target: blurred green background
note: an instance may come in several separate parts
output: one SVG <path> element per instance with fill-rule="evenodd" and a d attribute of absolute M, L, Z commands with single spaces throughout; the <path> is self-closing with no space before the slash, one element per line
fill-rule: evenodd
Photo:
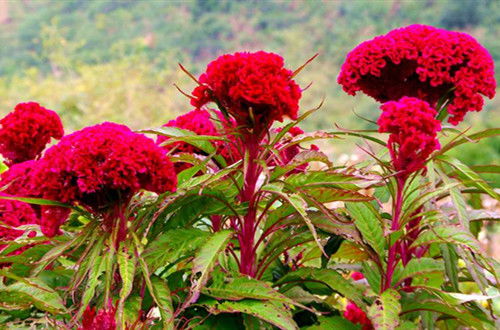
<path fill-rule="evenodd" d="M 396 0 L 374 1 L 256 1 L 217 0 L 153 1 L 26 0 L 12 1 L 0 0 L 0 115 L 6 114 L 19 102 L 33 100 L 60 113 L 68 131 L 106 120 L 124 123 L 136 129 L 160 125 L 179 114 L 190 110 L 189 101 L 173 87 L 174 82 L 189 93 L 195 85 L 178 68 L 179 61 L 197 75 L 202 72 L 208 62 L 226 52 L 262 50 L 278 52 L 284 57 L 290 70 L 298 67 L 317 52 L 321 55 L 297 77 L 302 86 L 314 83 L 304 94 L 301 107 L 305 110 L 318 104 L 323 97 L 326 101 L 322 109 L 304 123 L 305 130 L 333 129 L 335 124 L 351 129 L 368 128 L 370 124 L 356 117 L 353 111 L 370 119 L 378 118 L 378 105 L 366 96 L 349 97 L 335 81 L 341 65 L 348 51 L 361 42 L 400 26 L 416 23 L 428 24 L 444 28 L 464 31 L 471 34 L 490 51 L 496 62 L 500 64 L 500 0 L 430 0 L 410 1 Z M 462 148 L 459 157 L 469 164 L 487 164 L 498 163 L 500 152 L 500 140 L 491 139 L 483 143 Z M 482 128 L 499 126 L 500 98 L 496 98 L 480 113 L 470 113 L 461 130 L 473 125 L 473 132 Z M 328 146 L 334 158 L 340 159 L 358 152 L 352 140 L 339 140 Z"/>

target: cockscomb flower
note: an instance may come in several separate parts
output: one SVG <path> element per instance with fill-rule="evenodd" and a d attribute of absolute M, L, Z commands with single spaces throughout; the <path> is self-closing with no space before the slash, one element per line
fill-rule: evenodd
<path fill-rule="evenodd" d="M 12 200 L 0 199 L 0 240 L 4 241 L 8 241 L 16 239 L 24 234 L 24 230 L 16 229 L 15 227 L 31 224 L 38 224 L 38 217 L 33 208 L 31 208 L 29 204 L 23 202 Z M 2 245 L 0 245 L 0 250 L 2 249 Z"/>
<path fill-rule="evenodd" d="M 82 316 L 82 325 L 78 330 L 113 330 L 117 329 L 115 316 L 116 312 L 116 308 L 109 302 L 107 309 L 100 309 L 96 315 L 95 307 L 86 306 L 87 307 Z"/>
<path fill-rule="evenodd" d="M 371 322 L 368 318 L 365 312 L 361 309 L 354 303 L 353 302 L 349 302 L 346 307 L 346 309 L 344 312 L 344 318 L 355 324 L 359 324 L 362 326 L 362 330 L 372 330 L 373 326 Z"/>
<path fill-rule="evenodd" d="M 235 145 L 235 140 L 231 133 L 236 129 L 236 123 L 230 119 L 226 119 L 220 111 L 213 111 L 217 117 L 214 121 L 209 111 L 204 110 L 193 110 L 174 119 L 163 125 L 166 127 L 174 127 L 191 131 L 199 135 L 214 136 L 226 135 L 229 140 L 230 138 L 232 143 L 226 143 L 223 141 L 215 140 L 211 143 L 218 149 L 218 153 L 225 159 L 227 163 L 231 164 L 242 158 Z M 157 140 L 157 144 L 161 145 L 166 151 L 172 151 L 174 155 L 180 153 L 189 153 L 195 155 L 207 156 L 206 152 L 186 142 L 179 141 L 169 144 L 162 145 L 170 138 L 163 136 L 158 136 Z M 177 173 L 192 166 L 191 164 L 183 162 L 176 162 L 174 165 Z M 216 121 L 220 122 L 218 128 Z"/>
<path fill-rule="evenodd" d="M 141 134 L 132 132 L 128 127 L 112 123 L 104 123 L 86 128 L 66 136 L 56 145 L 47 150 L 44 156 L 39 162 L 34 180 L 44 198 L 70 204 L 83 206 L 96 215 L 111 219 L 116 216 L 117 209 L 127 203 L 135 193 L 142 189 L 158 193 L 163 193 L 167 191 L 175 191 L 177 179 L 172 164 L 166 155 L 164 150 L 156 145 L 154 141 Z M 64 209 L 51 207 L 42 207 L 41 229 L 44 234 L 50 237 L 58 233 L 59 226 L 65 221 L 68 214 Z"/>
<path fill-rule="evenodd" d="M 0 240 L 7 241 L 14 240 L 22 235 L 26 232 L 16 227 L 31 224 L 38 225 L 40 217 L 40 206 L 34 205 L 19 201 L 4 199 L 0 199 Z M 31 182 L 31 177 L 32 169 L 36 166 L 36 161 L 29 161 L 12 165 L 9 169 L 1 174 L 0 179 L 0 195 L 6 197 L 37 197 Z M 21 253 L 33 245 L 29 244 L 12 252 L 8 255 L 16 255 Z M 37 233 L 33 231 L 28 233 L 28 237 L 34 237 Z M 0 245 L 0 250 L 5 246 Z"/>
<path fill-rule="evenodd" d="M 416 98 L 408 97 L 404 97 L 397 101 L 391 101 L 386 103 L 381 106 L 382 113 L 377 122 L 379 126 L 379 132 L 384 133 L 390 133 L 388 145 L 394 167 L 400 177 L 404 178 L 413 172 L 423 168 L 430 154 L 435 150 L 439 149 L 440 145 L 437 136 L 437 132 L 441 130 L 441 124 L 439 120 L 435 119 L 436 111 L 426 102 Z"/>
<path fill-rule="evenodd" d="M 441 98 L 446 96 L 449 102 L 446 109 L 450 115 L 449 122 L 455 125 L 461 122 L 468 111 L 481 111 L 483 106 L 483 95 L 491 99 L 495 94 L 496 83 L 494 75 L 494 65 L 491 55 L 475 39 L 464 33 L 445 30 L 423 25 L 411 25 L 406 27 L 397 29 L 368 41 L 363 42 L 349 53 L 338 77 L 338 82 L 348 94 L 355 95 L 357 91 L 361 91 L 380 102 L 399 100 L 403 96 L 417 97 L 426 101 L 434 107 Z"/>
<path fill-rule="evenodd" d="M 274 120 L 282 122 L 285 117 L 297 120 L 301 89 L 292 78 L 292 71 L 285 68 L 283 58 L 277 54 L 260 51 L 254 53 L 244 52 L 222 55 L 208 65 L 205 73 L 200 76 L 199 81 L 202 85 L 198 86 L 193 92 L 192 105 L 198 108 L 211 101 L 215 102 L 224 108 L 227 112 L 233 116 L 240 125 L 251 126 L 255 123 L 269 127 Z"/>
<path fill-rule="evenodd" d="M 31 160 L 38 158 L 52 138 L 56 139 L 60 139 L 64 133 L 62 124 L 60 118 L 54 111 L 46 109 L 35 102 L 19 103 L 15 109 L 0 121 L 0 152 L 6 160 L 9 165 Z"/>
<path fill-rule="evenodd" d="M 37 161 L 32 160 L 12 165 L 9 169 L 8 169 L 0 175 L 0 188 L 1 192 L 7 194 L 11 196 L 22 197 L 37 197 L 37 187 L 33 184 L 32 179 L 33 172 L 37 165 Z"/>

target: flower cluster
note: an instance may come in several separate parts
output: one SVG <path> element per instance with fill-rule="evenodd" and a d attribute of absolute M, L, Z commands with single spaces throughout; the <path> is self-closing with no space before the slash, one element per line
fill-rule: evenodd
<path fill-rule="evenodd" d="M 24 234 L 24 230 L 15 229 L 15 228 L 23 225 L 34 224 L 38 224 L 38 217 L 34 209 L 28 204 L 21 202 L 12 200 L 0 199 L 0 240 L 8 241 L 16 239 Z M 0 245 L 1 250 L 2 245 Z"/>
<path fill-rule="evenodd" d="M 474 38 L 464 33 L 445 30 L 423 25 L 412 25 L 391 31 L 387 34 L 362 43 L 349 53 L 338 77 L 338 81 L 347 93 L 354 95 L 357 91 L 361 91 L 381 102 L 397 100 L 404 96 L 420 97 L 434 107 L 441 97 L 448 96 L 449 102 L 447 110 L 450 115 L 449 122 L 455 125 L 461 122 L 468 111 L 481 111 L 484 103 L 481 94 L 491 99 L 495 94 L 496 84 L 492 56 Z"/>
<path fill-rule="evenodd" d="M 100 309 L 97 314 L 94 306 L 91 309 L 89 305 L 84 312 L 82 318 L 82 327 L 79 328 L 79 330 L 115 330 L 117 327 L 115 317 L 116 312 L 116 308 L 110 303 L 107 309 Z"/>
<path fill-rule="evenodd" d="M 198 108 L 211 101 L 216 102 L 235 118 L 238 123 L 244 125 L 250 125 L 255 122 L 269 126 L 274 120 L 281 121 L 286 117 L 296 120 L 298 113 L 298 103 L 301 97 L 301 89 L 292 78 L 292 72 L 284 67 L 284 62 L 282 57 L 276 54 L 260 51 L 255 53 L 244 52 L 224 55 L 216 59 L 208 65 L 205 73 L 200 76 L 199 81 L 202 85 L 198 86 L 193 92 L 192 105 Z"/>
<path fill-rule="evenodd" d="M 99 125 L 89 127 L 66 136 L 56 145 L 47 150 L 44 156 L 39 162 L 34 180 L 36 185 L 40 190 L 41 197 L 70 204 L 77 204 L 81 205 L 98 215 L 102 215 L 116 207 L 129 201 L 132 196 L 141 189 L 161 193 L 176 190 L 176 176 L 172 164 L 166 156 L 165 151 L 156 145 L 154 141 L 140 134 L 135 133 L 125 126 L 112 123 L 104 123 Z M 41 227 L 44 234 L 50 237 L 56 234 L 60 225 L 65 221 L 67 214 L 62 208 L 45 207 L 42 212 Z"/>
<path fill-rule="evenodd" d="M 14 164 L 35 159 L 40 156 L 45 147 L 50 141 L 51 138 L 60 139 L 64 133 L 62 124 L 60 119 L 56 113 L 41 106 L 38 103 L 32 102 L 18 104 L 13 111 L 0 120 L 0 152 L 7 161 L 8 164 Z"/>
<path fill-rule="evenodd" d="M 174 127 L 194 132 L 198 135 L 215 136 L 228 135 L 228 138 L 232 139 L 231 143 L 226 143 L 216 140 L 211 142 L 218 150 L 227 163 L 231 164 L 241 159 L 240 153 L 236 147 L 236 142 L 231 133 L 236 128 L 236 123 L 223 117 L 222 113 L 218 111 L 214 111 L 221 123 L 221 128 L 217 127 L 216 123 L 209 112 L 205 110 L 193 110 L 174 119 L 163 125 L 166 127 Z M 163 147 L 166 150 L 174 154 L 185 153 L 196 155 L 208 156 L 206 152 L 186 142 L 179 141 L 168 144 L 165 143 L 169 138 L 165 136 L 158 136 L 157 141 L 159 145 L 165 144 Z M 174 165 L 177 173 L 192 166 L 184 162 L 176 162 Z"/>
<path fill-rule="evenodd" d="M 379 132 L 384 133 L 390 133 L 388 144 L 389 149 L 395 170 L 399 172 L 400 177 L 406 177 L 411 173 L 423 168 L 426 161 L 430 154 L 435 150 L 439 149 L 440 145 L 437 139 L 437 132 L 441 130 L 441 124 L 439 120 L 435 119 L 436 111 L 426 102 L 416 98 L 408 97 L 404 97 L 397 101 L 391 101 L 386 103 L 381 106 L 383 112 L 377 122 L 379 126 Z"/>
<path fill-rule="evenodd" d="M 32 224 L 39 224 L 40 212 L 40 208 L 37 206 L 14 200 L 0 199 L 0 219 L 1 223 L 8 226 L 0 226 L 0 239 L 6 241 L 13 240 L 23 235 L 25 231 L 15 228 L 23 225 Z M 21 163 L 15 164 L 1 175 L 0 186 L 1 191 L 0 195 L 10 197 L 34 197 L 34 188 L 31 183 L 31 173 L 37 161 L 28 161 Z M 27 235 L 32 236 L 36 233 L 32 232 Z M 20 248 L 15 254 L 22 252 Z"/>
<path fill-rule="evenodd" d="M 373 329 L 372 323 L 371 322 L 368 318 L 365 312 L 361 309 L 354 303 L 353 302 L 349 302 L 346 307 L 346 309 L 344 312 L 344 317 L 351 322 L 355 324 L 359 324 L 362 326 L 362 330 L 369 330 Z"/>

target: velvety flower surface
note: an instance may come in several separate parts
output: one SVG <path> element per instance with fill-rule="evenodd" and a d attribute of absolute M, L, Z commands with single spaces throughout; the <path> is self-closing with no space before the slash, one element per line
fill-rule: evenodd
<path fill-rule="evenodd" d="M 50 141 L 51 138 L 60 139 L 64 133 L 62 124 L 58 115 L 53 111 L 46 109 L 35 102 L 19 103 L 15 109 L 0 121 L 0 152 L 4 157 L 9 165 L 35 159 L 40 156 L 45 147 Z"/>
<path fill-rule="evenodd" d="M 104 123 L 83 129 L 65 137 L 56 145 L 47 150 L 37 167 L 37 172 L 34 176 L 34 182 L 40 189 L 41 197 L 70 204 L 79 204 L 96 214 L 101 215 L 114 210 L 117 206 L 128 202 L 133 195 L 141 189 L 161 193 L 168 191 L 175 191 L 177 179 L 172 164 L 167 157 L 164 150 L 156 145 L 154 141 L 141 134 L 132 132 L 128 127 L 112 123 Z M 43 232 L 49 237 L 55 235 L 67 216 L 67 210 L 51 207 L 45 207 L 42 212 L 41 227 Z"/>
<path fill-rule="evenodd" d="M 364 311 L 358 307 L 355 303 L 351 302 L 349 302 L 346 307 L 346 309 L 344 312 L 344 317 L 351 322 L 355 324 L 359 324 L 361 325 L 363 330 L 372 330 L 373 328 L 371 322 L 368 318 Z"/>
<path fill-rule="evenodd" d="M 292 72 L 284 67 L 284 62 L 282 57 L 276 54 L 261 51 L 253 53 L 243 52 L 221 56 L 208 65 L 205 73 L 200 76 L 199 80 L 203 85 L 197 87 L 193 92 L 192 105 L 198 108 L 211 101 L 216 102 L 223 107 L 241 124 L 248 125 L 252 116 L 256 122 L 269 124 L 276 120 L 281 122 L 286 117 L 296 120 L 298 113 L 298 105 L 301 95 L 301 90 L 292 78 Z"/>
<path fill-rule="evenodd" d="M 31 224 L 39 224 L 40 212 L 40 208 L 37 206 L 18 201 L 12 200 L 0 199 L 0 240 L 8 241 L 16 239 L 24 234 L 24 230 L 16 229 L 19 226 Z M 0 195 L 10 197 L 35 197 L 31 180 L 31 173 L 37 161 L 29 161 L 12 165 L 9 169 L 1 174 L 0 179 Z M 17 249 L 14 254 L 18 254 L 25 249 Z M 36 233 L 33 232 L 28 234 L 32 236 Z M 0 245 L 0 249 L 4 246 Z"/>
<path fill-rule="evenodd" d="M 435 119 L 436 111 L 426 102 L 416 98 L 408 97 L 404 97 L 397 101 L 391 101 L 381 105 L 382 113 L 377 122 L 379 126 L 379 132 L 384 133 L 390 133 L 388 145 L 394 167 L 403 177 L 424 167 L 426 160 L 433 151 L 439 149 L 440 145 L 437 136 L 437 132 L 441 130 L 441 124 L 439 120 Z"/>
<path fill-rule="evenodd" d="M 78 330 L 113 330 L 117 329 L 115 317 L 116 312 L 116 308 L 110 304 L 108 308 L 99 310 L 97 313 L 94 307 L 90 308 L 90 306 L 87 307 L 83 314 L 82 319 L 82 325 Z"/>
<path fill-rule="evenodd" d="M 357 91 L 361 91 L 381 102 L 397 100 L 404 96 L 418 97 L 426 101 L 432 106 L 436 106 L 437 101 L 449 92 L 449 102 L 447 109 L 450 115 L 449 122 L 455 125 L 462 121 L 467 111 L 481 111 L 483 106 L 483 95 L 491 99 L 495 94 L 496 83 L 494 75 L 494 65 L 491 55 L 475 39 L 464 33 L 445 30 L 423 25 L 411 25 L 391 31 L 387 34 L 362 43 L 349 53 L 338 77 L 338 81 L 347 93 L 354 95 Z"/>
<path fill-rule="evenodd" d="M 14 228 L 19 226 L 38 223 L 38 217 L 34 209 L 29 204 L 22 202 L 11 200 L 0 199 L 0 240 L 11 241 L 23 235 L 24 230 L 19 230 Z M 3 247 L 0 244 L 0 249 Z"/>

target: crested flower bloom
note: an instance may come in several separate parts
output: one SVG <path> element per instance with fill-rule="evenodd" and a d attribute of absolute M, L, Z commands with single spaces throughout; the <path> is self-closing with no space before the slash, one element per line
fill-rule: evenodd
<path fill-rule="evenodd" d="M 24 234 L 24 230 L 14 228 L 24 225 L 33 224 L 38 224 L 38 217 L 35 211 L 29 204 L 12 200 L 0 199 L 0 240 L 8 241 L 16 239 Z M 2 245 L 0 245 L 0 250 L 2 249 Z"/>
<path fill-rule="evenodd" d="M 24 197 L 37 197 L 36 186 L 33 185 L 32 178 L 32 174 L 36 168 L 38 162 L 32 160 L 12 165 L 8 170 L 7 170 L 0 175 L 0 189 L 2 192 L 11 196 Z"/>
<path fill-rule="evenodd" d="M 372 330 L 373 328 L 371 321 L 368 318 L 365 312 L 361 309 L 354 303 L 353 302 L 349 302 L 346 307 L 346 309 L 344 312 L 344 318 L 355 324 L 359 324 L 362 326 L 362 330 Z"/>
<path fill-rule="evenodd" d="M 16 239 L 24 234 L 24 230 L 18 229 L 15 227 L 31 224 L 39 224 L 40 210 L 38 206 L 25 203 L 20 201 L 0 199 L 0 240 L 8 241 Z M 11 197 L 35 197 L 30 178 L 31 172 L 35 165 L 36 161 L 29 161 L 12 165 L 9 169 L 1 174 L 0 185 L 0 195 Z M 13 254 L 18 254 L 25 250 L 22 248 L 15 251 Z M 36 232 L 30 232 L 28 236 L 33 237 Z M 4 247 L 0 244 L 0 250 Z"/>
<path fill-rule="evenodd" d="M 423 25 L 409 25 L 362 43 L 349 53 L 338 77 L 338 82 L 348 94 L 355 95 L 357 91 L 361 91 L 380 102 L 397 100 L 404 96 L 417 97 L 426 101 L 434 107 L 442 97 L 447 96 L 449 103 L 446 109 L 450 115 L 449 122 L 455 125 L 461 122 L 468 111 L 481 111 L 483 106 L 483 95 L 491 99 L 495 94 L 496 83 L 494 75 L 494 65 L 491 55 L 475 39 L 464 33 L 445 30 Z"/>
<path fill-rule="evenodd" d="M 235 141 L 232 138 L 231 132 L 236 126 L 235 122 L 224 118 L 223 114 L 218 111 L 214 111 L 218 118 L 212 119 L 210 112 L 203 110 L 193 110 L 185 114 L 179 116 L 175 119 L 171 120 L 164 125 L 166 127 L 174 127 L 194 132 L 198 135 L 215 136 L 219 136 L 227 134 L 227 138 L 232 140 L 230 144 L 217 140 L 211 142 L 218 150 L 227 163 L 231 164 L 242 158 L 235 145 Z M 161 145 L 166 150 L 174 154 L 187 153 L 195 155 L 207 156 L 206 152 L 186 142 L 179 141 L 168 144 L 164 143 L 169 140 L 167 136 L 158 136 L 157 140 L 157 144 Z M 191 167 L 191 164 L 183 162 L 177 162 L 173 164 L 177 173 Z M 220 121 L 220 127 L 216 126 L 216 121 Z"/>
<path fill-rule="evenodd" d="M 277 54 L 261 51 L 253 53 L 244 52 L 223 55 L 212 62 L 208 65 L 205 73 L 200 76 L 199 81 L 202 85 L 198 86 L 193 92 L 192 105 L 198 108 L 211 101 L 216 102 L 235 118 L 238 124 L 254 126 L 253 123 L 265 124 L 268 128 L 274 120 L 281 121 L 286 117 L 296 120 L 298 113 L 298 103 L 301 97 L 301 89 L 292 78 L 292 71 L 285 68 L 283 58 Z"/>
<path fill-rule="evenodd" d="M 56 139 L 60 139 L 64 133 L 62 124 L 58 115 L 53 111 L 46 109 L 33 101 L 28 103 L 21 103 L 16 106 L 13 112 L 9 113 L 7 116 L 0 120 L 0 152 L 6 160 L 9 165 L 31 160 L 38 158 L 52 138 Z"/>
<path fill-rule="evenodd" d="M 115 316 L 116 312 L 116 308 L 109 302 L 108 308 L 99 310 L 96 314 L 95 307 L 88 306 L 84 312 L 82 318 L 82 325 L 78 330 L 113 330 L 117 329 Z"/>
<path fill-rule="evenodd" d="M 141 134 L 132 132 L 128 127 L 112 123 L 104 123 L 86 128 L 66 136 L 56 145 L 47 150 L 44 156 L 40 161 L 33 179 L 35 184 L 39 187 L 41 197 L 69 204 L 79 204 L 98 216 L 102 216 L 113 221 L 119 208 L 128 203 L 132 196 L 141 189 L 159 193 L 170 191 L 175 191 L 177 179 L 172 164 L 167 157 L 164 150 L 156 145 L 154 141 Z M 45 235 L 50 237 L 56 235 L 60 226 L 67 218 L 67 209 L 56 207 L 42 207 L 41 228 Z M 112 224 L 105 224 L 110 231 Z"/>
<path fill-rule="evenodd" d="M 441 124 L 439 120 L 435 119 L 436 111 L 426 102 L 416 98 L 408 97 L 404 97 L 397 101 L 391 101 L 381 105 L 382 113 L 377 122 L 379 126 L 379 132 L 384 133 L 390 133 L 388 145 L 392 160 L 395 170 L 399 172 L 399 177 L 406 178 L 409 174 L 423 168 L 427 159 L 432 152 L 439 149 L 440 145 L 437 136 L 437 132 L 441 130 Z"/>

